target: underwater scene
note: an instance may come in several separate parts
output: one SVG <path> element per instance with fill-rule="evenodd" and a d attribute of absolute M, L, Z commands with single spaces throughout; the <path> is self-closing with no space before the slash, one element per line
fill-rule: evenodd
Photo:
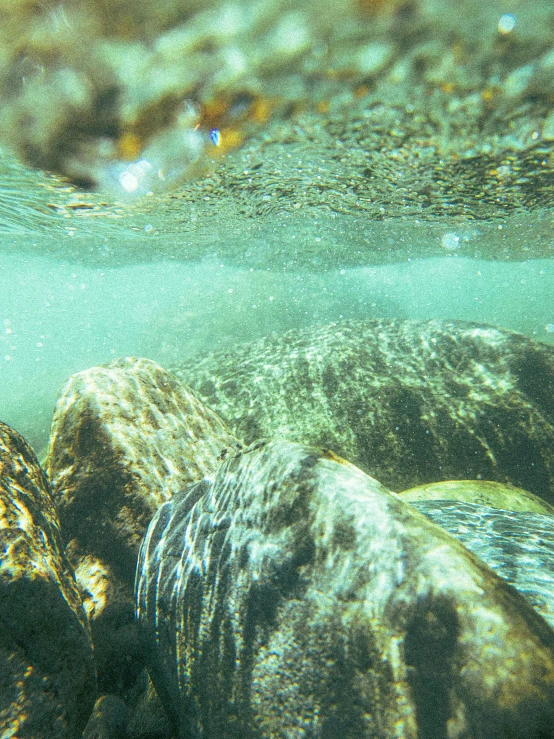
<path fill-rule="evenodd" d="M 0 739 L 554 739 L 554 4 L 545 0 L 274 0 L 0 0 Z"/>

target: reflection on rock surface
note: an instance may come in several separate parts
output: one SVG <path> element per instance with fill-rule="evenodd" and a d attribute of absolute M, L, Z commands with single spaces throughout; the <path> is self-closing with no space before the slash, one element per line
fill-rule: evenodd
<path fill-rule="evenodd" d="M 441 529 L 392 496 L 383 486 L 335 455 L 281 440 L 260 445 L 224 463 L 212 482 L 206 481 L 180 493 L 158 511 L 143 542 L 138 569 L 137 592 L 139 616 L 151 642 L 151 672 L 184 736 L 200 731 L 203 737 L 276 737 L 303 731 L 314 737 L 390 737 L 445 736 L 532 737 L 552 734 L 554 683 L 554 633 L 519 595 Z"/>
<path fill-rule="evenodd" d="M 173 372 L 231 425 L 237 435 L 249 442 L 261 437 L 282 437 L 332 448 L 396 491 L 427 482 L 468 477 L 509 482 L 554 502 L 554 409 L 551 389 L 554 384 L 554 349 L 507 331 L 480 324 L 450 321 L 368 321 L 345 321 L 319 328 L 292 331 L 179 365 Z"/>
<path fill-rule="evenodd" d="M 93 704 L 96 685 L 90 630 L 70 565 L 64 551 L 57 514 L 48 482 L 32 450 L 21 436 L 4 424 L 0 424 L 0 730 L 3 737 L 20 737 L 42 739 L 77 739 L 81 734 Z"/>
<path fill-rule="evenodd" d="M 541 739 L 554 735 L 554 592 L 551 506 L 528 493 L 481 481 L 444 482 L 438 487 L 450 499 L 437 501 L 438 488 L 396 494 L 340 456 L 360 430 L 359 407 L 370 408 L 365 427 L 389 441 L 373 449 L 372 464 L 410 485 L 454 469 L 457 448 L 448 444 L 451 427 L 434 421 L 455 418 L 468 437 L 483 408 L 497 419 L 507 409 L 507 420 L 485 439 L 499 478 L 526 469 L 528 449 L 537 447 L 547 470 L 553 455 L 544 447 L 553 429 L 548 392 L 552 349 L 485 325 L 452 322 L 350 321 L 305 332 L 289 332 L 204 361 L 178 370 L 225 411 L 247 405 L 275 439 L 245 446 L 220 418 L 176 378 L 149 359 L 124 358 L 74 375 L 62 390 L 57 404 L 46 465 L 54 495 L 25 441 L 6 426 L 1 482 L 4 503 L 2 583 L 7 595 L 0 603 L 0 618 L 13 636 L 10 683 L 2 716 L 29 727 L 48 720 L 49 702 L 33 700 L 32 680 L 21 691 L 19 665 L 39 652 L 46 672 L 59 685 L 56 723 L 43 739 L 75 737 L 91 713 L 85 737 L 168 739 L 171 723 L 186 737 L 278 737 L 300 731 L 319 737 L 507 737 Z M 432 429 L 436 455 L 413 454 L 404 465 L 395 445 L 406 444 L 417 420 Z M 34 582 L 49 592 L 48 621 L 37 638 L 29 618 L 13 621 L 12 598 L 37 621 Z M 420 400 L 418 417 L 412 405 L 397 405 L 392 422 L 387 414 L 391 398 L 401 385 Z M 334 451 L 307 445 L 300 435 L 328 428 L 334 435 Z M 74 662 L 58 660 L 60 644 L 79 662 L 71 696 L 63 693 Z M 23 531 L 29 541 L 31 559 L 14 559 Z M 91 628 L 99 693 L 95 694 L 86 611 Z M 136 583 L 139 622 L 134 621 L 132 579 L 140 546 Z M 510 470 L 497 451 L 512 444 Z M 359 394 L 377 405 L 340 403 Z M 339 367 L 335 385 L 328 385 L 328 367 Z M 542 386 L 531 381 L 540 366 Z M 72 641 L 67 639 L 65 624 L 72 625 Z M 31 696 L 21 709 L 20 695 Z"/>

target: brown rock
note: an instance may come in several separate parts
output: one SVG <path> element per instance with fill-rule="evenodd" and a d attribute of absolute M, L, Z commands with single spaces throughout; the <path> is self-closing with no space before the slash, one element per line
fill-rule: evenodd
<path fill-rule="evenodd" d="M 62 391 L 55 410 L 46 465 L 59 511 L 63 533 L 91 621 L 101 691 L 118 692 L 132 682 L 142 664 L 134 623 L 133 587 L 138 549 L 147 525 L 159 506 L 181 488 L 214 472 L 229 447 L 235 447 L 238 443 L 217 416 L 204 406 L 173 377 L 154 362 L 144 359 L 126 358 L 73 375 Z"/>
<path fill-rule="evenodd" d="M 177 720 L 183 735 L 217 739 L 247 736 L 253 739 L 275 739 L 285 736 L 337 737 L 360 739 L 485 737 L 489 739 L 554 737 L 554 632 L 515 589 L 504 581 L 453 538 L 358 469 L 330 453 L 285 441 L 273 441 L 231 458 L 220 467 L 213 482 L 204 481 L 180 493 L 160 508 L 144 539 L 138 568 L 137 597 L 140 618 L 151 647 L 150 669 L 156 687 Z"/>
<path fill-rule="evenodd" d="M 64 553 L 57 515 L 47 480 L 31 448 L 19 434 L 0 422 L 0 735 L 22 739 L 60 739 L 80 737 L 95 698 L 96 683 L 89 627 L 71 567 Z"/>

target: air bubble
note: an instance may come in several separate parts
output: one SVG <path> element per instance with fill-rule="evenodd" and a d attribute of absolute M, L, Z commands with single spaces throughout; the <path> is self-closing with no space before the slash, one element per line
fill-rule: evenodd
<path fill-rule="evenodd" d="M 451 251 L 455 251 L 459 247 L 460 241 L 460 236 L 455 233 L 450 232 L 444 234 L 441 239 L 441 246 L 445 249 Z"/>
<path fill-rule="evenodd" d="M 501 16 L 498 22 L 498 32 L 503 35 L 507 35 L 513 31 L 516 25 L 517 21 L 516 17 L 510 13 L 506 13 Z"/>

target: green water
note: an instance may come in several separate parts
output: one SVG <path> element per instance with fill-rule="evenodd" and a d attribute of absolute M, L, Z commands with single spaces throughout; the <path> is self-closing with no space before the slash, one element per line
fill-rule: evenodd
<path fill-rule="evenodd" d="M 168 366 L 180 358 L 223 348 L 276 331 L 350 318 L 378 317 L 431 318 L 454 318 L 480 321 L 516 330 L 541 341 L 554 341 L 554 262 L 545 259 L 522 262 L 494 262 L 454 256 L 400 261 L 386 265 L 307 271 L 266 270 L 235 266 L 211 255 L 197 262 L 158 260 L 151 253 L 147 262 L 116 267 L 110 264 L 84 265 L 75 261 L 14 252 L 0 254 L 0 369 L 3 391 L 0 403 L 0 417 L 28 437 L 38 451 L 46 442 L 51 411 L 59 388 L 72 372 L 124 355 L 143 355 Z"/>
<path fill-rule="evenodd" d="M 390 224 L 364 221 L 349 214 L 327 213 L 271 216 L 232 222 L 225 207 L 198 222 L 191 218 L 190 205 L 166 199 L 158 212 L 146 201 L 97 208 L 98 216 L 83 208 L 60 213 L 45 205 L 61 194 L 42 175 L 10 165 L 13 198 L 4 201 L 0 251 L 0 418 L 22 432 L 40 452 L 46 443 L 52 409 L 60 386 L 74 372 L 123 355 L 144 355 L 166 366 L 191 355 L 221 349 L 277 331 L 351 318 L 451 318 L 480 321 L 519 331 L 537 340 L 554 343 L 554 259 L 514 259 L 545 225 L 538 215 L 507 218 L 499 231 L 498 223 L 454 222 L 439 218 L 434 222 L 407 219 Z M 94 202 L 95 195 L 73 193 L 73 202 Z M 480 259 L 480 254 L 495 249 L 500 259 Z M 497 235 L 502 234 L 502 252 L 498 250 Z"/>
<path fill-rule="evenodd" d="M 59 388 L 72 373 L 122 355 L 143 355 L 168 366 L 194 354 L 217 350 L 283 330 L 351 318 L 437 318 L 479 321 L 524 333 L 535 340 L 554 344 L 554 248 L 552 140 L 539 136 L 548 109 L 547 98 L 536 94 L 529 101 L 508 98 L 489 114 L 470 88 L 491 80 L 472 82 L 468 64 L 467 96 L 462 84 L 455 93 L 397 83 L 386 77 L 367 98 L 357 99 L 346 88 L 335 96 L 346 99 L 322 116 L 312 110 L 295 118 L 271 121 L 241 147 L 208 165 L 206 176 L 184 183 L 165 193 L 118 202 L 120 192 L 86 193 L 61 180 L 23 166 L 5 152 L 0 157 L 0 419 L 24 433 L 39 452 L 46 442 L 51 413 Z M 537 35 L 536 45 L 517 58 L 483 47 L 507 80 L 510 71 L 547 47 Z"/>

